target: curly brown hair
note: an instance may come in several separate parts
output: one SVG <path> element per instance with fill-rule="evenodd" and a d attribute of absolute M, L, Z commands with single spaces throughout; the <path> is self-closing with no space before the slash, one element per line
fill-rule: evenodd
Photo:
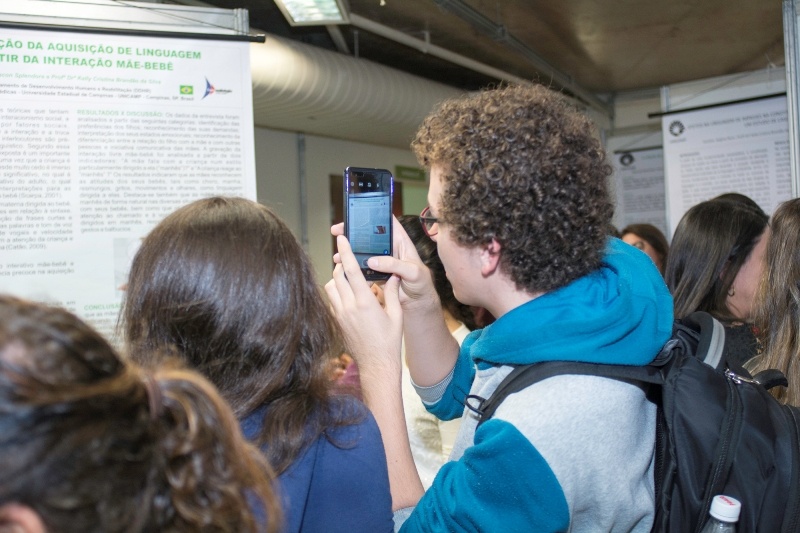
<path fill-rule="evenodd" d="M 456 242 L 465 246 L 480 246 L 496 239 L 502 246 L 500 265 L 520 289 L 532 292 L 550 291 L 562 287 L 599 267 L 613 210 L 608 188 L 608 179 L 612 171 L 591 121 L 582 114 L 563 96 L 540 85 L 503 87 L 444 102 L 426 118 L 411 145 L 420 163 L 427 168 L 436 166 L 442 170 L 443 190 L 438 214 L 439 221 L 450 225 Z"/>
<path fill-rule="evenodd" d="M 233 413 L 210 383 L 195 372 L 173 365 L 160 367 L 148 373 L 122 360 L 99 334 L 68 311 L 0 295 L 0 497 L 0 507 L 13 501 L 34 510 L 49 531 L 96 533 L 163 531 L 203 533 L 276 532 L 280 523 L 280 507 L 272 486 L 274 474 L 259 451 L 245 441 Z"/>

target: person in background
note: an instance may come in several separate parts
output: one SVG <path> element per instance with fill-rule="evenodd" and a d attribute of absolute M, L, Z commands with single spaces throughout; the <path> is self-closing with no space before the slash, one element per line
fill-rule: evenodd
<path fill-rule="evenodd" d="M 358 361 L 364 397 L 379 423 L 387 450 L 396 527 L 402 532 L 441 531 L 605 531 L 650 532 L 655 514 L 653 479 L 656 410 L 643 391 L 633 384 L 592 376 L 558 376 L 536 383 L 506 398 L 492 418 L 477 426 L 480 399 L 488 398 L 516 365 L 563 359 L 597 363 L 646 365 L 654 358 L 672 332 L 672 300 L 659 272 L 647 256 L 607 234 L 613 208 L 607 186 L 611 170 L 591 122 L 561 95 L 539 84 L 487 90 L 443 102 L 424 120 L 412 145 L 418 160 L 430 173 L 427 214 L 423 219 L 459 302 L 486 308 L 497 320 L 467 336 L 460 348 L 448 329 L 431 274 L 400 224 L 394 223 L 395 255 L 370 257 L 369 268 L 393 274 L 384 285 L 385 306 L 377 302 L 339 225 L 330 230 L 337 238 L 336 266 L 325 290 L 347 337 L 348 352 Z M 403 412 L 401 341 L 404 335 L 408 366 L 418 394 L 440 419 L 464 418 L 450 459 L 438 472 L 430 489 L 424 491 L 411 455 Z"/>
<path fill-rule="evenodd" d="M 640 249 L 648 255 L 661 273 L 663 276 L 669 249 L 669 245 L 665 236 L 656 226 L 645 223 L 627 225 L 620 233 L 622 241 Z"/>
<path fill-rule="evenodd" d="M 213 197 L 192 202 L 169 215 L 146 236 L 133 261 L 121 316 L 121 329 L 132 358 L 147 365 L 154 350 L 172 347 L 183 360 L 209 378 L 232 406 L 246 437 L 259 445 L 278 474 L 285 521 L 284 532 L 315 531 L 338 532 L 384 532 L 393 529 L 386 458 L 376 422 L 364 405 L 350 395 L 335 394 L 331 363 L 344 352 L 340 330 L 316 283 L 310 260 L 285 223 L 269 208 L 244 198 Z"/>
<path fill-rule="evenodd" d="M 0 531 L 19 533 L 138 533 L 162 531 L 179 532 L 260 533 L 277 531 L 281 509 L 272 488 L 274 475 L 259 451 L 244 440 L 233 414 L 211 384 L 195 372 L 174 366 L 159 367 L 147 372 L 122 360 L 100 335 L 68 311 L 3 295 L 0 299 Z"/>
<path fill-rule="evenodd" d="M 758 330 L 762 353 L 749 361 L 746 367 L 753 375 L 763 370 L 773 368 L 780 370 L 787 376 L 790 387 L 773 387 L 770 392 L 783 403 L 800 406 L 800 317 L 800 199 L 792 199 L 781 204 L 773 214 L 764 259 L 764 269 L 756 299 L 753 321 Z"/>
<path fill-rule="evenodd" d="M 343 353 L 335 360 L 336 370 L 334 374 L 334 389 L 339 393 L 352 395 L 358 399 L 363 400 L 361 392 L 360 379 L 357 364 L 349 354 Z"/>
<path fill-rule="evenodd" d="M 428 412 L 413 386 L 409 371 L 404 359 L 403 372 L 403 403 L 411 450 L 421 480 L 425 489 L 429 488 L 440 467 L 449 459 L 462 418 L 445 421 Z M 450 332 L 460 345 L 469 332 L 475 328 L 472 308 L 457 301 L 444 268 L 436 250 L 436 244 L 425 232 L 419 216 L 403 215 L 398 220 L 413 243 L 422 263 L 430 270 L 434 287 L 441 303 L 445 321 Z"/>
<path fill-rule="evenodd" d="M 689 209 L 681 219 L 673 236 L 665 271 L 665 280 L 674 298 L 675 317 L 680 319 L 696 311 L 706 311 L 726 326 L 726 345 L 731 361 L 741 365 L 758 353 L 758 345 L 751 321 L 754 296 L 761 276 L 764 252 L 769 233 L 768 218 L 764 213 L 740 202 L 716 199 L 702 202 Z"/>

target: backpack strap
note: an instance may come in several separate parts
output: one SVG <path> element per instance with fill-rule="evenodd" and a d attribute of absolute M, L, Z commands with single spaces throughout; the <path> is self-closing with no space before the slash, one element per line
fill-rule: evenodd
<path fill-rule="evenodd" d="M 707 320 L 711 324 L 706 324 L 700 323 L 701 333 L 700 341 L 697 348 L 697 354 L 703 354 L 702 361 L 713 368 L 720 369 L 725 362 L 724 356 L 726 336 L 724 327 L 721 322 L 715 319 L 709 314 L 703 313 Z M 710 331 L 710 335 L 705 335 L 706 328 Z"/>
<path fill-rule="evenodd" d="M 544 379 L 558 375 L 570 374 L 577 375 L 591 375 L 610 378 L 634 384 L 664 384 L 662 369 L 674 358 L 675 354 L 696 355 L 706 364 L 718 370 L 725 366 L 725 333 L 724 326 L 709 314 L 704 312 L 694 312 L 680 321 L 675 321 L 672 335 L 652 362 L 644 366 L 617 365 L 568 361 L 550 361 L 515 367 L 500 384 L 490 397 L 485 399 L 476 395 L 467 396 L 466 406 L 480 416 L 479 424 L 492 417 L 499 404 L 508 396 Z"/>
<path fill-rule="evenodd" d="M 549 361 L 526 365 L 521 365 L 514 368 L 498 386 L 489 398 L 484 399 L 472 394 L 467 398 L 469 408 L 478 414 L 480 419 L 478 425 L 491 418 L 501 403 L 510 395 L 548 378 L 560 375 L 589 375 L 609 378 L 633 384 L 641 387 L 647 384 L 663 384 L 663 377 L 659 368 L 651 365 L 640 366 L 615 365 L 567 361 Z M 474 406 L 469 402 L 478 402 Z"/>
<path fill-rule="evenodd" d="M 759 372 L 753 376 L 753 380 L 768 390 L 776 386 L 788 387 L 789 385 L 788 380 L 784 373 L 777 369 L 766 369 Z"/>
<path fill-rule="evenodd" d="M 686 339 L 687 347 L 683 349 L 683 353 L 695 355 L 706 364 L 718 370 L 724 370 L 726 362 L 725 351 L 726 335 L 724 325 L 706 312 L 699 311 L 690 314 L 681 321 L 676 321 L 673 331 L 673 338 Z"/>

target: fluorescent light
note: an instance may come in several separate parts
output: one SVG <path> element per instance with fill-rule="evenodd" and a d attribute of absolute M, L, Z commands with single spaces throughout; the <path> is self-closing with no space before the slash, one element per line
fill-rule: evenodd
<path fill-rule="evenodd" d="M 347 12 L 342 3 L 342 0 L 275 0 L 275 2 L 282 12 L 291 26 L 312 25 L 346 24 L 348 22 Z"/>

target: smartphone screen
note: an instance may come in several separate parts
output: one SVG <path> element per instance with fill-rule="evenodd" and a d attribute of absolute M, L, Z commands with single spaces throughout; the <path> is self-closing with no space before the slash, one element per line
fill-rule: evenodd
<path fill-rule="evenodd" d="M 367 280 L 387 280 L 390 275 L 370 270 L 367 265 L 367 259 L 374 255 L 392 255 L 392 212 L 393 178 L 389 170 L 354 167 L 348 167 L 344 172 L 345 206 L 345 234 Z"/>

